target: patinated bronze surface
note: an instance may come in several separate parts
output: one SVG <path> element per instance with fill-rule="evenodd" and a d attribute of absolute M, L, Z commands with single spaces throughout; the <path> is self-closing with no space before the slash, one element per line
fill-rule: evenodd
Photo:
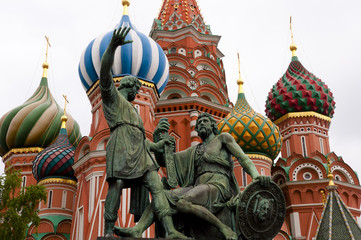
<path fill-rule="evenodd" d="M 118 211 L 120 204 L 120 195 L 124 187 L 132 187 L 132 196 L 137 196 L 137 200 L 132 197 L 131 202 L 131 209 L 140 210 L 146 202 L 148 193 L 142 190 L 141 185 L 145 186 L 151 193 L 153 199 L 152 204 L 157 217 L 164 227 L 166 232 L 166 236 L 170 238 L 185 238 L 184 235 L 175 230 L 170 214 L 171 210 L 168 202 L 165 196 L 163 186 L 157 173 L 158 166 L 156 162 L 152 157 L 151 152 L 161 151 L 167 140 L 162 140 L 157 143 L 150 142 L 146 138 L 142 120 L 137 111 L 131 103 L 135 98 L 141 86 L 141 84 L 137 78 L 130 76 L 124 77 L 121 81 L 118 89 L 115 87 L 111 71 L 113 65 L 115 52 L 118 47 L 132 42 L 125 39 L 131 28 L 120 28 L 114 31 L 112 38 L 102 58 L 100 73 L 100 87 L 103 111 L 111 132 L 110 136 L 106 149 L 106 164 L 107 180 L 109 188 L 107 194 L 104 213 L 105 225 L 104 235 L 107 237 L 113 236 L 113 228 L 118 215 Z"/>
<path fill-rule="evenodd" d="M 255 186 L 260 187 L 260 191 L 250 201 L 253 211 L 245 213 L 251 215 L 253 222 L 261 223 L 263 227 L 272 228 L 273 232 L 262 232 L 267 239 L 276 230 L 278 222 L 268 227 L 270 216 L 279 210 L 284 209 L 284 205 L 277 208 L 273 205 L 279 202 L 284 204 L 284 200 L 274 197 L 269 193 L 277 192 L 269 177 L 259 175 L 253 163 L 236 143 L 231 135 L 227 133 L 218 134 L 216 123 L 211 115 L 204 113 L 197 119 L 196 130 L 203 141 L 200 145 L 191 147 L 184 151 L 176 153 L 170 158 L 163 154 L 157 154 L 157 161 L 163 166 L 167 165 L 166 161 L 174 161 L 171 165 L 173 169 L 168 173 L 168 177 L 175 178 L 180 188 L 164 191 L 174 213 L 174 218 L 177 223 L 177 229 L 189 236 L 199 239 L 240 239 L 252 239 L 239 228 L 246 225 L 240 219 L 246 218 L 240 207 L 245 203 L 241 201 L 243 195 L 239 191 L 239 187 L 234 176 L 232 155 L 236 157 L 247 173 L 251 175 L 254 180 L 245 196 L 252 195 Z M 154 221 L 153 206 L 149 206 L 136 226 L 132 228 L 115 228 L 115 232 L 121 236 L 139 237 Z M 157 142 L 168 135 L 169 123 L 163 119 L 158 125 L 154 133 L 154 138 Z M 279 217 L 284 217 L 284 213 Z"/>
<path fill-rule="evenodd" d="M 238 219 L 239 223 L 239 227 L 242 233 L 244 239 L 254 240 L 265 239 L 263 240 L 273 239 L 277 234 L 281 228 L 285 218 L 286 208 L 284 194 L 274 181 L 270 183 L 269 187 L 265 188 L 258 182 L 254 182 L 247 186 L 243 192 L 240 199 Z"/>

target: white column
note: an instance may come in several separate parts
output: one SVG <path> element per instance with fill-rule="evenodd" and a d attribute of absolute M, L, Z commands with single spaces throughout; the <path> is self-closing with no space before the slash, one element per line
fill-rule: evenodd
<path fill-rule="evenodd" d="M 290 219 L 292 232 L 295 238 L 301 237 L 301 233 L 300 224 L 299 213 L 297 212 L 295 212 L 290 214 Z"/>

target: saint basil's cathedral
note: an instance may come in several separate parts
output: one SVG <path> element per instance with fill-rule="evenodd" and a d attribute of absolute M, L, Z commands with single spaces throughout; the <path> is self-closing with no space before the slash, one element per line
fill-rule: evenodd
<path fill-rule="evenodd" d="M 221 37 L 212 33 L 210 26 L 206 25 L 195 0 L 163 0 L 158 18 L 154 20 L 149 36 L 137 30 L 131 21 L 131 15 L 128 11 L 129 1 L 123 0 L 124 11 L 116 28 L 131 27 L 127 40 L 134 41 L 117 49 L 112 70 L 115 85 L 126 75 L 136 76 L 142 83 L 140 91 L 133 103 L 144 123 L 147 138 L 152 140 L 152 133 L 160 119 L 167 118 L 170 124 L 169 134 L 176 139 L 176 151 L 182 151 L 201 142 L 194 128 L 198 115 L 204 111 L 212 115 L 218 123 L 219 132 L 229 132 L 252 161 L 261 175 L 269 176 L 281 187 L 286 199 L 286 218 L 280 231 L 274 239 L 360 239 L 361 233 L 361 188 L 357 174 L 342 158 L 331 151 L 328 134 L 335 107 L 333 94 L 326 84 L 303 66 L 296 54 L 297 46 L 292 42 L 289 66 L 279 80 L 274 84 L 266 98 L 265 116 L 254 111 L 247 101 L 241 76 L 230 85 L 238 85 L 238 98 L 234 105 L 229 101 L 222 52 L 217 47 Z M 25 240 L 40 239 L 95 239 L 104 234 L 104 203 L 108 187 L 105 174 L 105 149 L 110 133 L 103 114 L 99 85 L 100 62 L 110 40 L 114 29 L 110 29 L 90 42 L 81 55 L 78 70 L 80 80 L 90 101 L 92 117 L 91 129 L 88 136 L 81 136 L 78 124 L 54 99 L 48 85 L 47 72 L 49 65 L 46 59 L 43 65 L 43 74 L 38 88 L 26 102 L 6 113 L 0 120 L 0 154 L 7 170 L 11 168 L 21 171 L 22 186 L 40 184 L 46 187 L 48 200 L 39 204 L 40 225 L 37 230 L 32 224 L 27 230 Z M 135 226 L 134 217 L 129 211 L 131 189 L 124 189 L 116 225 L 124 227 Z M 252 180 L 235 159 L 234 174 L 242 191 Z M 154 237 L 154 226 L 143 233 L 143 237 Z M 162 167 L 159 171 L 160 177 L 167 175 Z"/>

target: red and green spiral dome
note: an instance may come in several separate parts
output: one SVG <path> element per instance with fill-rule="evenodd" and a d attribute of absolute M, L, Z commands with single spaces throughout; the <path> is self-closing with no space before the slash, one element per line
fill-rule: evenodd
<path fill-rule="evenodd" d="M 332 118 L 334 113 L 335 103 L 333 95 L 328 86 L 313 74 L 306 70 L 296 56 L 294 56 L 286 72 L 272 88 L 266 101 L 266 115 L 273 121 L 290 112 L 299 112 L 312 111 Z"/>

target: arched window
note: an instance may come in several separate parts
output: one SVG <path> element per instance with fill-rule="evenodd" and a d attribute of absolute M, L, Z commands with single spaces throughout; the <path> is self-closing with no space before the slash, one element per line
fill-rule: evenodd
<path fill-rule="evenodd" d="M 66 190 L 63 191 L 62 200 L 62 208 L 65 209 L 66 207 L 67 192 Z"/>
<path fill-rule="evenodd" d="M 286 148 L 287 156 L 288 158 L 291 154 L 290 145 L 289 140 L 286 140 Z"/>
<path fill-rule="evenodd" d="M 177 99 L 181 98 L 181 95 L 177 93 L 173 93 L 169 95 L 168 98 L 169 99 Z"/>
<path fill-rule="evenodd" d="M 175 47 L 173 47 L 170 49 L 170 53 L 173 54 L 177 53 L 177 51 Z"/>
<path fill-rule="evenodd" d="M 246 173 L 244 169 L 242 169 L 243 184 L 244 187 L 248 186 L 247 185 L 247 177 Z"/>
<path fill-rule="evenodd" d="M 324 148 L 323 139 L 321 138 L 319 138 L 320 146 L 321 153 L 324 154 Z"/>
<path fill-rule="evenodd" d="M 301 136 L 301 143 L 302 149 L 302 153 L 304 157 L 307 157 L 307 149 L 305 136 Z"/>
<path fill-rule="evenodd" d="M 52 190 L 49 191 L 48 200 L 48 208 L 51 208 L 52 204 L 53 192 Z"/>
<path fill-rule="evenodd" d="M 26 180 L 27 180 L 26 176 L 23 176 L 22 179 L 22 188 L 23 190 L 26 186 Z"/>

